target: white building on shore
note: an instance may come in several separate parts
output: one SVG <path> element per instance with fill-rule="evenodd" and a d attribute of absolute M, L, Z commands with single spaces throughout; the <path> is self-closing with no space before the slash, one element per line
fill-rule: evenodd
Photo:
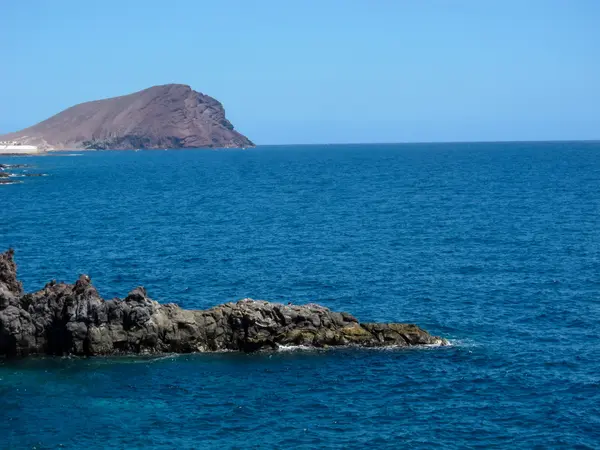
<path fill-rule="evenodd" d="M 21 144 L 21 143 L 14 141 L 0 141 L 0 155 L 15 155 L 30 154 L 34 154 L 41 153 L 37 146 Z"/>

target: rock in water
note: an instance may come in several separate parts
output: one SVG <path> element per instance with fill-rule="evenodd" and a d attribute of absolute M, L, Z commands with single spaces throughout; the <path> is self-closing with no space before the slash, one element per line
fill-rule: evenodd
<path fill-rule="evenodd" d="M 16 263 L 14 261 L 14 251 L 10 249 L 4 253 L 0 254 L 0 293 L 4 287 L 4 289 L 13 294 L 19 296 L 22 294 L 22 284 L 18 281 L 16 273 L 17 269 Z"/>
<path fill-rule="evenodd" d="M 413 324 L 360 323 L 351 314 L 334 312 L 317 304 L 298 306 L 247 299 L 225 304 L 206 310 L 185 310 L 174 304 L 161 304 L 149 298 L 144 288 L 137 287 L 124 299 L 103 300 L 87 275 L 81 275 L 75 284 L 50 282 L 40 291 L 24 295 L 21 284 L 17 279 L 13 250 L 0 254 L 0 355 L 9 357 L 41 354 L 52 355 L 106 355 L 132 353 L 182 353 L 230 350 L 248 352 L 277 349 L 281 346 L 301 345 L 313 347 L 343 346 L 350 345 L 365 347 L 399 346 L 403 347 L 428 344 L 447 345 L 447 340 L 432 335 Z"/>
<path fill-rule="evenodd" d="M 64 149 L 136 149 L 143 148 L 252 147 L 253 143 L 246 137 L 234 130 L 233 125 L 226 119 L 223 105 L 213 98 L 192 90 L 190 86 L 178 84 L 169 84 L 150 88 L 128 95 L 84 103 L 71 107 L 48 119 L 24 130 L 0 136 L 0 140 L 15 141 L 25 144 L 38 146 L 41 150 Z"/>

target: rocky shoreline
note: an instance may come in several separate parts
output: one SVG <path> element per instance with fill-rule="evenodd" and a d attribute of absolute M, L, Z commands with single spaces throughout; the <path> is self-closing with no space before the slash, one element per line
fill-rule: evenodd
<path fill-rule="evenodd" d="M 23 182 L 19 180 L 15 180 L 15 178 L 30 177 L 40 177 L 45 176 L 45 174 L 39 173 L 30 173 L 23 171 L 27 168 L 32 167 L 25 164 L 0 164 L 0 184 L 17 184 Z"/>
<path fill-rule="evenodd" d="M 123 299 L 103 300 L 93 286 L 89 277 L 82 274 L 74 284 L 51 282 L 37 292 L 25 293 L 17 277 L 13 250 L 0 254 L 0 357 L 21 357 L 31 355 L 78 355 L 82 356 L 134 354 L 211 352 L 224 350 L 247 352 L 266 350 L 276 350 L 281 347 L 299 345 L 318 348 L 341 346 L 380 347 L 392 346 L 401 347 L 424 345 L 448 345 L 447 340 L 431 335 L 414 324 L 386 323 L 361 323 L 350 314 L 335 312 L 316 304 L 301 305 L 283 304 L 247 299 L 221 305 L 205 310 L 185 310 L 173 303 L 161 304 L 149 298 L 143 286 L 136 288 Z"/>

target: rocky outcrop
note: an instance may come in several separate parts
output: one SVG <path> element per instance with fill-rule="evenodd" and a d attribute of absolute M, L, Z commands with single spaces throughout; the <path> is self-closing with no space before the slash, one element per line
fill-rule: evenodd
<path fill-rule="evenodd" d="M 73 284 L 50 282 L 40 291 L 24 294 L 17 276 L 12 250 L 0 255 L 0 355 L 9 357 L 41 354 L 52 355 L 106 355 L 132 353 L 182 353 L 230 350 L 248 352 L 277 349 L 282 346 L 302 345 L 313 347 L 345 346 L 352 345 L 364 347 L 398 346 L 402 347 L 429 344 L 445 345 L 448 341 L 431 335 L 414 324 L 359 323 L 351 314 L 334 312 L 320 305 L 312 304 L 297 306 L 246 299 L 217 306 L 207 310 L 185 310 L 174 304 L 161 304 L 149 298 L 144 288 L 139 287 L 130 292 L 125 299 L 103 300 L 93 286 L 88 276 L 83 275 Z"/>
<path fill-rule="evenodd" d="M 153 87 L 128 95 L 83 103 L 69 108 L 50 118 L 33 126 L 17 132 L 0 136 L 0 140 L 15 141 L 21 144 L 36 145 L 40 150 L 81 149 L 197 148 L 250 147 L 254 144 L 246 137 L 234 130 L 234 126 L 225 118 L 225 111 L 221 103 L 211 97 L 192 90 L 190 86 L 178 84 L 170 84 Z"/>
<path fill-rule="evenodd" d="M 17 164 L 15 165 L 4 164 L 0 164 L 0 184 L 16 184 L 21 183 L 21 181 L 17 181 L 12 177 L 42 177 L 46 174 L 38 173 L 29 173 L 17 170 L 17 173 L 12 169 L 21 169 L 30 166 L 26 165 L 21 165 Z M 9 170 L 13 170 L 13 171 L 9 172 Z"/>
<path fill-rule="evenodd" d="M 25 164 L 0 164 L 0 170 L 16 169 L 20 169 L 30 167 L 29 165 Z"/>

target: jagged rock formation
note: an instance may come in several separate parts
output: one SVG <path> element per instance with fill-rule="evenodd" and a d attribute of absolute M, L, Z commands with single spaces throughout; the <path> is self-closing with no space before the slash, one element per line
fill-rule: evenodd
<path fill-rule="evenodd" d="M 0 355 L 10 357 L 40 354 L 55 355 L 105 355 L 129 353 L 181 353 L 232 350 L 250 352 L 290 345 L 303 345 L 317 347 L 352 345 L 367 347 L 394 346 L 408 346 L 430 344 L 446 345 L 447 341 L 429 334 L 415 325 L 408 324 L 360 323 L 352 315 L 332 311 L 316 304 L 297 306 L 245 299 L 235 303 L 228 303 L 206 310 L 185 310 L 174 304 L 161 304 L 149 298 L 143 287 L 136 288 L 124 299 L 103 300 L 92 285 L 89 276 L 83 275 L 73 284 L 51 282 L 39 291 L 24 295 L 22 285 L 17 278 L 13 250 L 0 254 Z"/>
<path fill-rule="evenodd" d="M 213 98 L 192 90 L 190 86 L 178 84 L 171 84 L 153 87 L 128 95 L 84 103 L 71 107 L 44 121 L 21 131 L 0 136 L 0 141 L 16 141 L 22 144 L 35 145 L 41 150 L 64 149 L 130 149 L 147 148 L 250 147 L 254 144 L 247 138 L 234 130 L 233 125 L 226 119 L 223 105 Z"/>

